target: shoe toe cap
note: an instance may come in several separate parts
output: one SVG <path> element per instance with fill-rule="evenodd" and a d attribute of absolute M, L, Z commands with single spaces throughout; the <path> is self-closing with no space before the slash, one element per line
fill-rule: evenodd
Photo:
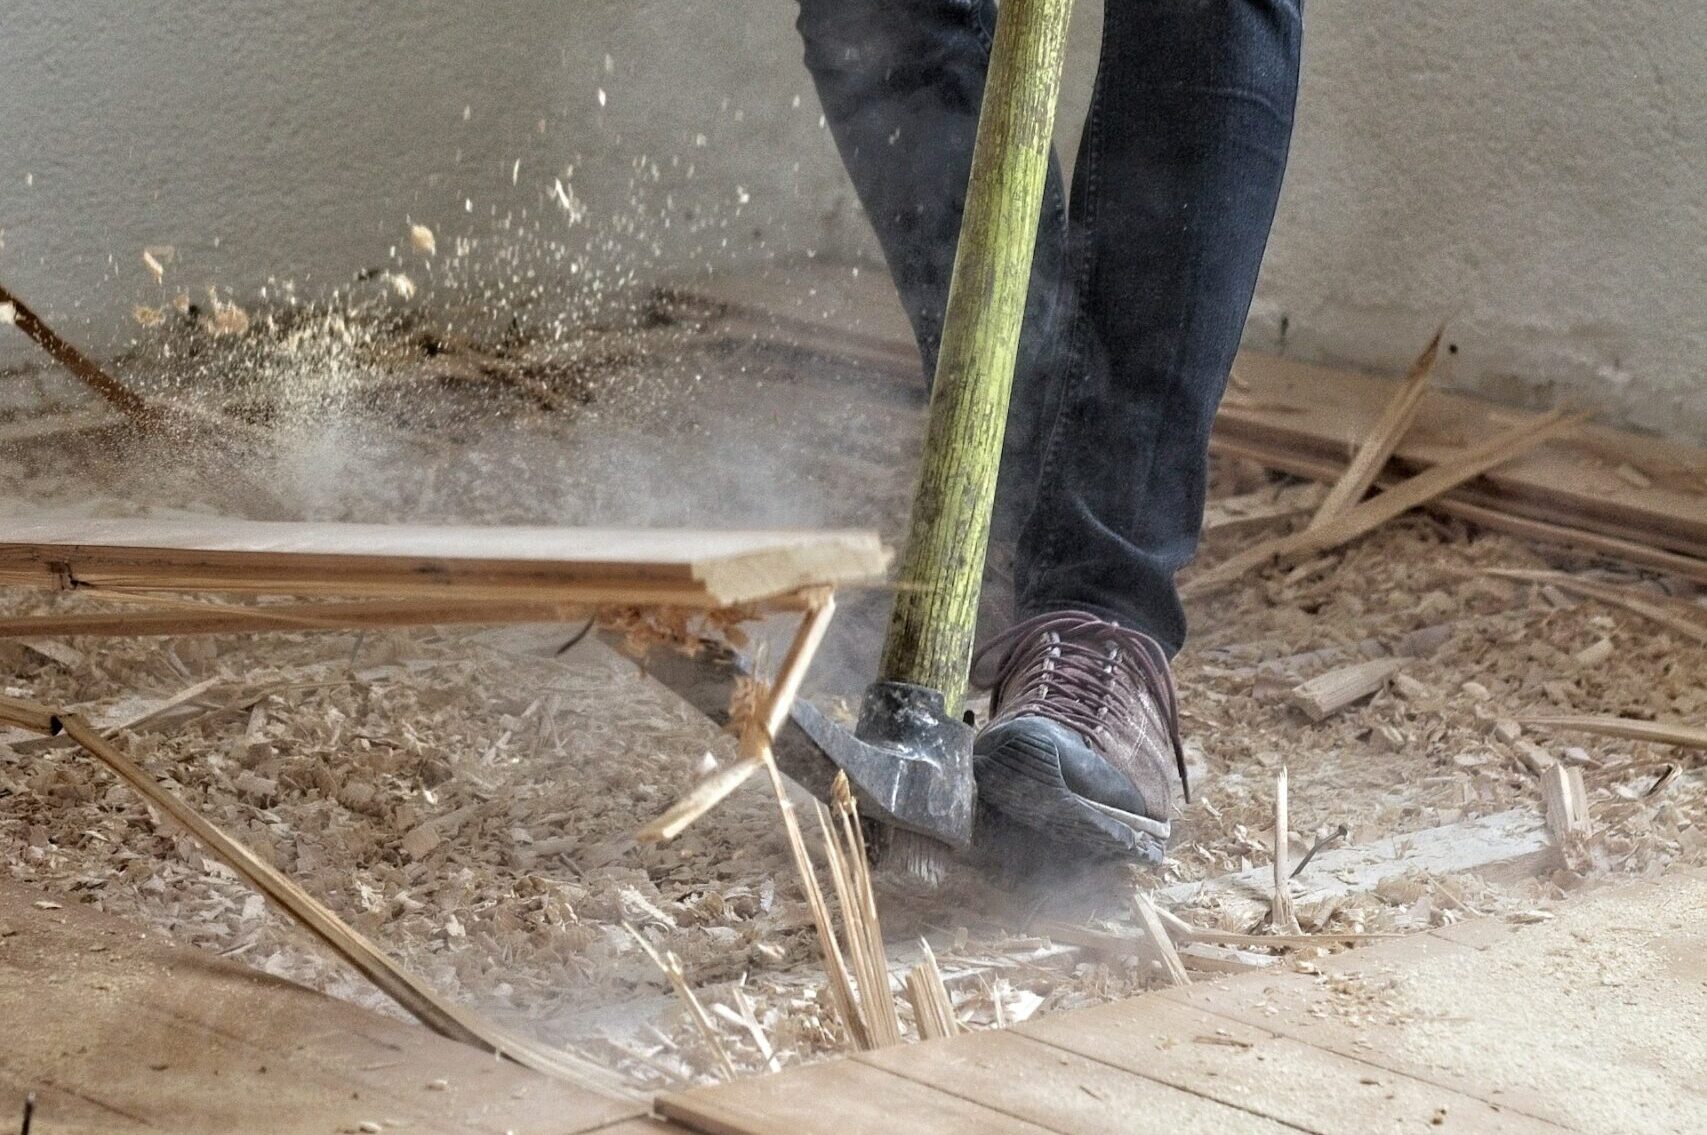
<path fill-rule="evenodd" d="M 1089 801 L 1138 816 L 1152 816 L 1142 794 L 1134 784 L 1091 746 L 1082 735 L 1048 719 L 1027 717 L 992 725 L 978 738 L 976 753 L 987 754 L 1002 749 L 1010 757 L 1020 749 L 1040 773 L 1051 767 L 1071 793 Z"/>

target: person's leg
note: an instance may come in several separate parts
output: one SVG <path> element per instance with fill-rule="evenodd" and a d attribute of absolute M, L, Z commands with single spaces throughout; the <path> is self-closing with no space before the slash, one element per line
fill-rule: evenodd
<path fill-rule="evenodd" d="M 1022 615 L 1076 609 L 1103 615 L 1154 638 L 1171 654 L 1184 642 L 1185 622 L 1173 576 L 1195 553 L 1205 495 L 1208 433 L 1240 339 L 1276 204 L 1290 138 L 1299 64 L 1302 0 L 1106 0 L 1101 65 L 1073 181 L 1069 221 L 1074 254 L 1071 287 L 1080 305 L 1059 403 L 1042 450 L 1036 504 L 1020 538 L 1017 586 Z"/>
<path fill-rule="evenodd" d="M 980 803 L 1031 867 L 1059 867 L 1109 855 L 1160 863 L 1171 834 L 1173 780 L 1185 785 L 1185 757 L 1168 657 L 1184 643 L 1185 621 L 1172 579 L 1196 549 L 1206 481 L 1208 433 L 1246 318 L 1284 170 L 1297 81 L 1300 28 L 1299 0 L 1105 0 L 1102 62 L 1075 172 L 1069 216 L 1074 321 L 1040 460 L 1036 504 L 1020 536 L 1016 572 L 1022 621 L 981 648 L 977 671 L 993 689 L 993 715 L 975 744 Z M 1040 850 L 1051 843 L 1068 849 L 1065 857 Z"/>
<path fill-rule="evenodd" d="M 800 0 L 798 27 L 805 45 L 805 58 L 830 128 L 858 196 L 878 238 L 918 341 L 927 377 L 934 373 L 996 17 L 994 0 Z M 1053 418 L 1049 401 L 1059 374 L 1058 348 L 1064 347 L 1067 320 L 1061 315 L 1065 254 L 1066 206 L 1059 164 L 1051 157 L 1010 415 L 992 543 L 996 555 L 1016 539 L 1019 524 L 1031 511 L 1043 438 L 1040 424 Z"/>

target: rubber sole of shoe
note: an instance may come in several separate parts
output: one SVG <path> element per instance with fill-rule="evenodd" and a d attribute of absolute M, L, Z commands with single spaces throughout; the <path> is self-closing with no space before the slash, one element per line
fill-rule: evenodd
<path fill-rule="evenodd" d="M 1068 787 L 1062 775 L 1058 751 L 1050 738 L 1021 730 L 1003 730 L 993 741 L 986 734 L 975 748 L 974 766 L 980 806 L 992 823 L 988 837 L 1005 843 L 1022 841 L 1028 846 L 1037 839 L 1058 846 L 1068 853 L 1099 861 L 1115 859 L 1157 866 L 1165 855 L 1167 837 L 1136 829 L 1086 801 Z"/>

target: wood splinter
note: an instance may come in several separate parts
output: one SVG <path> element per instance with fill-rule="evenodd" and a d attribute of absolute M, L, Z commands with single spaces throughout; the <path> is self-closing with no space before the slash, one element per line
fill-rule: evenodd
<path fill-rule="evenodd" d="M 920 1036 L 922 1040 L 938 1039 L 956 1036 L 961 1031 L 953 1005 L 934 953 L 927 941 L 919 939 L 923 960 L 911 969 L 905 976 L 905 993 L 912 1008 Z"/>
<path fill-rule="evenodd" d="M 73 345 L 60 336 L 20 299 L 0 285 L 0 304 L 9 305 L 13 312 L 13 324 L 48 354 L 112 405 L 138 425 L 151 427 L 160 424 L 160 416 L 157 410 L 141 396 L 111 376 Z"/>
<path fill-rule="evenodd" d="M 1145 894 L 1138 892 L 1133 895 L 1133 904 L 1139 926 L 1143 929 L 1171 984 L 1175 986 L 1186 986 L 1192 984 L 1186 968 L 1156 908 Z"/>

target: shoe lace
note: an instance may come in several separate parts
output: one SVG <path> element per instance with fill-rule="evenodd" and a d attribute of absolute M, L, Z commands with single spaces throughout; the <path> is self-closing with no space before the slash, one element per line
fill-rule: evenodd
<path fill-rule="evenodd" d="M 1050 612 L 1018 623 L 989 640 L 973 656 L 972 684 L 994 690 L 998 707 L 1009 689 L 1057 689 L 1063 696 L 1038 699 L 1041 714 L 1088 735 L 1104 735 L 1111 713 L 1131 717 L 1139 711 L 1133 690 L 1141 686 L 1155 699 L 1166 727 L 1185 799 L 1191 800 L 1179 720 L 1177 692 L 1165 651 L 1152 637 L 1083 611 Z M 1115 680 L 1122 668 L 1136 683 L 1128 684 Z"/>

